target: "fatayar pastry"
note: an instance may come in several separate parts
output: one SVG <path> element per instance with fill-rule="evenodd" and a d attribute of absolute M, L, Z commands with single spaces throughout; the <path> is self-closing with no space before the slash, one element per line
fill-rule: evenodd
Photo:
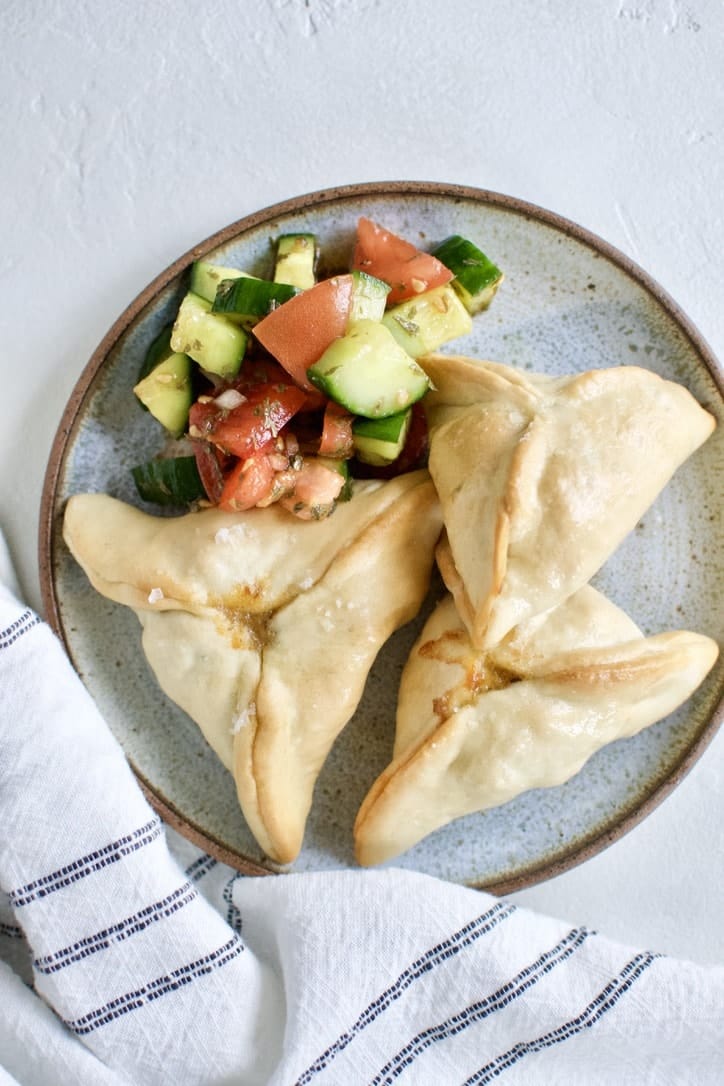
<path fill-rule="evenodd" d="M 429 618 L 410 655 L 401 679 L 393 759 L 370 789 L 358 813 L 354 829 L 357 860 L 364 865 L 377 864 L 397 856 L 440 827 L 461 816 L 502 804 L 530 789 L 560 785 L 578 772 L 591 755 L 610 741 L 631 736 L 668 715 L 689 697 L 712 667 L 719 653 L 716 644 L 706 636 L 680 631 L 644 638 L 630 618 L 591 586 L 585 586 L 558 607 L 521 624 L 491 650 L 476 649 L 448 593 Z"/>
<path fill-rule="evenodd" d="M 421 470 L 387 482 L 357 483 L 353 500 L 339 505 L 332 517 L 318 521 L 293 521 L 276 506 L 235 514 L 208 509 L 172 518 L 156 518 L 103 494 L 77 495 L 68 500 L 63 537 L 96 590 L 134 609 L 142 623 L 144 652 L 164 692 L 196 721 L 211 746 L 235 777 L 241 808 L 261 848 L 278 863 L 291 862 L 299 852 L 316 779 L 333 741 L 354 713 L 376 653 L 393 631 L 415 616 L 427 591 L 434 549 L 442 525 L 439 504 L 428 474 Z"/>
<path fill-rule="evenodd" d="M 434 387 L 424 401 L 431 431 L 429 468 L 442 505 L 446 532 L 438 549 L 438 564 L 476 647 L 493 647 L 517 624 L 558 604 L 590 580 L 634 526 L 685 459 L 710 435 L 716 423 L 684 387 L 638 367 L 613 367 L 560 378 L 528 374 L 506 365 L 435 353 L 420 360 Z"/>

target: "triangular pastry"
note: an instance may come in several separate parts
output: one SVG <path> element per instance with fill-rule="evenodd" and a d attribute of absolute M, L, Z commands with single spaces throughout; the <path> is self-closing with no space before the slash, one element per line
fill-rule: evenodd
<path fill-rule="evenodd" d="M 553 607 L 590 580 L 634 526 L 684 460 L 710 435 L 716 422 L 683 387 L 638 367 L 613 367 L 561 378 L 527 374 L 506 365 L 435 353 L 419 360 L 435 387 L 424 400 L 431 433 L 429 468 L 441 501 L 446 531 L 438 550 L 438 564 L 475 644 L 482 648 L 497 644 L 517 623 Z"/>
<path fill-rule="evenodd" d="M 171 518 L 151 516 L 103 494 L 77 495 L 68 500 L 63 537 L 96 590 L 134 609 L 143 625 L 143 648 L 164 692 L 196 721 L 210 744 L 235 777 L 242 810 L 262 849 L 278 863 L 292 862 L 300 849 L 315 781 L 333 741 L 354 713 L 376 653 L 393 631 L 413 617 L 424 599 L 441 524 L 440 508 L 428 473 L 420 470 L 387 482 L 357 482 L 353 499 L 338 506 L 331 518 L 301 522 L 275 506 L 236 514 L 209 509 Z"/>
<path fill-rule="evenodd" d="M 498 645 L 489 650 L 475 650 L 450 594 L 446 595 L 429 618 L 408 659 L 401 679 L 393 760 L 369 789 L 355 822 L 355 851 L 360 864 L 373 865 L 397 856 L 440 827 L 461 816 L 503 804 L 529 789 L 556 786 L 571 778 L 597 750 L 616 739 L 631 736 L 670 714 L 696 689 L 715 662 L 719 649 L 711 639 L 694 633 L 676 632 L 645 638 L 628 616 L 589 585 L 583 587 L 559 606 L 518 626 Z"/>

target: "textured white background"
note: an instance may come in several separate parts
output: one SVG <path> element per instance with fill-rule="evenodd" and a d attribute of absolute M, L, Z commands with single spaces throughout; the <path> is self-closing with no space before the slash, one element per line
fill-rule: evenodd
<path fill-rule="evenodd" d="M 202 3 L 104 0 L 1 0 L 0 14 L 3 171 L 0 175 L 0 266 L 2 329 L 0 360 L 5 390 L 0 409 L 0 513 L 28 600 L 40 607 L 36 558 L 37 513 L 47 456 L 64 404 L 84 364 L 114 319 L 142 287 L 179 254 L 231 220 L 295 194 L 355 181 L 401 179 L 452 181 L 505 192 L 555 210 L 598 233 L 636 260 L 678 300 L 721 358 L 724 354 L 724 5 L 718 0 L 546 0 L 444 0 L 206 0 Z M 643 824 L 610 849 L 572 872 L 515 896 L 523 903 L 591 926 L 624 941 L 709 962 L 724 962 L 721 916 L 724 903 L 724 735 L 719 736 L 681 786 Z"/>

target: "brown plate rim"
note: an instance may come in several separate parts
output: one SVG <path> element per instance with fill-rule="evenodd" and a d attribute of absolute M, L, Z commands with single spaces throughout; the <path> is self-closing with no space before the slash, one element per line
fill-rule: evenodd
<path fill-rule="evenodd" d="M 724 399 L 724 370 L 702 334 L 669 293 L 631 258 L 590 230 L 553 211 L 517 197 L 477 187 L 443 182 L 419 181 L 375 181 L 331 187 L 296 196 L 262 208 L 220 229 L 178 257 L 134 298 L 109 329 L 83 369 L 65 407 L 52 443 L 42 489 L 38 533 L 38 556 L 41 596 L 45 617 L 72 659 L 63 627 L 53 575 L 57 489 L 68 446 L 93 381 L 117 340 L 163 289 L 191 263 L 238 236 L 269 221 L 329 203 L 348 202 L 371 196 L 418 196 L 465 200 L 498 208 L 541 222 L 584 244 L 614 264 L 655 299 L 689 341 Z M 566 853 L 510 877 L 486 883 L 474 881 L 470 885 L 497 895 L 512 893 L 561 875 L 603 851 L 639 824 L 678 786 L 707 748 L 724 720 L 724 699 L 721 695 L 707 723 L 665 779 L 654 786 L 643 802 L 594 837 L 572 845 Z M 184 816 L 161 796 L 131 762 L 132 768 L 149 803 L 173 829 L 218 860 L 246 875 L 270 875 L 276 872 L 227 848 Z"/>

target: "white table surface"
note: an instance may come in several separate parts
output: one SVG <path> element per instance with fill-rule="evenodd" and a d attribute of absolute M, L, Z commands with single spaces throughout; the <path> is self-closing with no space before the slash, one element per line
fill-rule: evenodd
<path fill-rule="evenodd" d="M 62 410 L 81 369 L 112 322 L 145 284 L 191 245 L 249 212 L 294 195 L 355 181 L 430 180 L 467 184 L 514 195 L 574 219 L 629 255 L 675 297 L 719 356 L 724 354 L 724 5 L 714 0 L 596 0 L 590 3 L 526 0 L 497 5 L 469 0 L 214 0 L 208 3 L 7 0 L 0 8 L 3 169 L 0 176 L 1 371 L 6 392 L 0 404 L 0 515 L 28 601 L 40 609 L 36 540 L 40 496 L 48 453 Z M 517 902 L 594 927 L 622 941 L 706 962 L 724 962 L 722 924 L 724 865 L 724 734 L 718 735 L 680 787 L 639 826 L 605 852 L 562 876 L 514 895 Z"/>

